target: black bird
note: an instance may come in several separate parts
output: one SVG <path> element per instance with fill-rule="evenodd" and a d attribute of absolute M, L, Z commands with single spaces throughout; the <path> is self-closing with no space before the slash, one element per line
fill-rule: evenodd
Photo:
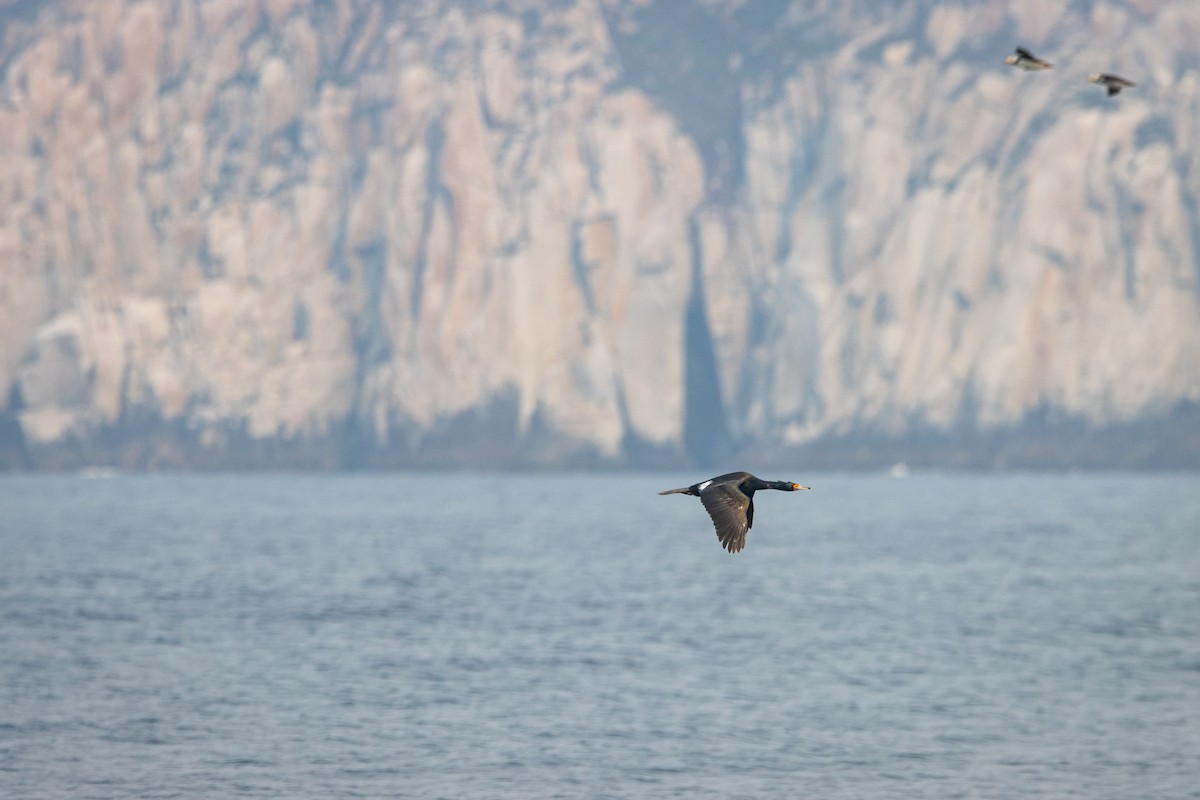
<path fill-rule="evenodd" d="M 1128 88 L 1136 86 L 1133 82 L 1119 76 L 1107 73 L 1097 73 L 1089 76 L 1089 82 L 1097 83 L 1106 87 L 1108 96 L 1112 96 L 1117 94 L 1124 88 Z"/>
<path fill-rule="evenodd" d="M 731 553 L 739 552 L 744 548 L 748 529 L 752 526 L 754 513 L 753 496 L 757 490 L 770 489 L 785 491 L 805 490 L 809 487 L 786 481 L 764 481 L 747 472 L 735 472 L 716 477 L 688 487 L 658 492 L 662 495 L 679 493 L 699 497 L 711 517 L 718 537 L 723 547 Z"/>
<path fill-rule="evenodd" d="M 1052 68 L 1052 63 L 1036 57 L 1028 50 L 1022 47 L 1016 47 L 1014 55 L 1006 56 L 1005 63 L 1012 65 L 1027 71 L 1043 70 Z"/>

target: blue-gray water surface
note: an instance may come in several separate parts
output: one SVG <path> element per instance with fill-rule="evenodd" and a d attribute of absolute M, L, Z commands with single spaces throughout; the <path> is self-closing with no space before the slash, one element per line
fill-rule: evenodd
<path fill-rule="evenodd" d="M 722 551 L 698 499 L 654 493 L 707 477 L 699 474 L 232 476 L 0 476 L 0 795 L 6 798 L 392 797 L 433 798 L 1200 798 L 1200 496 L 1195 475 L 820 475 L 764 474 L 813 485 L 811 493 L 760 493 L 746 551 L 734 556 Z"/>

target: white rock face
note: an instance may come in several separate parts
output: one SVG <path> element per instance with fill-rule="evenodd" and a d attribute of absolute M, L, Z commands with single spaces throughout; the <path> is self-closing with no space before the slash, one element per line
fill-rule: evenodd
<path fill-rule="evenodd" d="M 0 49 L 0 415 L 15 419 L 32 465 L 93 458 L 132 465 L 261 462 L 301 442 L 328 452 L 311 463 L 399 463 L 431 456 L 443 463 L 625 461 L 636 449 L 683 454 L 686 417 L 698 391 L 716 393 L 736 449 L 805 445 L 832 437 L 1013 426 L 1038 413 L 1105 425 L 1151 418 L 1200 399 L 1200 7 L 1188 0 L 1096 4 L 986 3 L 837 6 L 798 0 L 777 19 L 752 19 L 753 3 L 707 3 L 677 25 L 667 5 L 617 2 L 310 3 L 299 0 L 98 0 L 6 15 Z M 1056 62 L 1053 71 L 1026 74 L 1002 61 L 1018 42 Z M 1128 74 L 1139 86 L 1111 99 L 1084 78 L 1098 69 Z M 689 381 L 688 361 L 710 334 L 716 374 Z M 695 288 L 704 302 L 707 334 L 689 329 L 686 313 Z M 146 446 L 167 430 L 179 447 Z"/>
<path fill-rule="evenodd" d="M 1200 54 L 1194 43 L 1183 46 L 1158 82 L 1151 76 L 1117 102 L 1091 92 L 1065 58 L 1054 73 L 1025 75 L 951 58 L 967 29 L 983 39 L 992 10 L 941 7 L 929 14 L 926 43 L 890 42 L 877 63 L 862 54 L 896 35 L 879 29 L 849 40 L 834 57 L 785 79 L 781 92 L 748 104 L 747 208 L 735 210 L 734 262 L 782 251 L 747 294 L 760 296 L 784 289 L 804 299 L 770 306 L 776 329 L 804 339 L 803 306 L 811 307 L 807 350 L 791 359 L 776 352 L 755 378 L 763 388 L 740 416 L 752 437 L 779 433 L 800 442 L 865 424 L 896 432 L 915 422 L 939 429 L 968 417 L 982 427 L 1014 423 L 1044 408 L 1102 425 L 1157 411 L 1200 395 L 1200 335 L 1196 253 L 1195 90 Z M 1146 17 L 1125 19 L 1100 42 L 1086 19 L 1060 18 L 1071 65 L 1117 58 L 1132 65 L 1164 55 L 1152 32 L 1163 17 L 1200 25 L 1200 8 L 1164 3 Z M 738 329 L 718 338 L 729 370 L 747 349 Z M 1121 38 L 1128 42 L 1111 54 L 1102 47 Z M 797 156 L 813 162 L 797 177 Z"/>

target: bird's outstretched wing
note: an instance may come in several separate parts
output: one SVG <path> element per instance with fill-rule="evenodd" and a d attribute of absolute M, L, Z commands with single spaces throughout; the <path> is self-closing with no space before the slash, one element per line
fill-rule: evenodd
<path fill-rule="evenodd" d="M 1033 61 L 1037 60 L 1035 56 L 1031 52 L 1025 48 L 1021 47 L 1016 47 L 1015 50 L 1016 53 L 1019 57 Z"/>
<path fill-rule="evenodd" d="M 738 552 L 744 548 L 749 522 L 747 512 L 752 500 L 741 492 L 735 484 L 715 484 L 701 492 L 700 497 L 703 504 L 712 519 L 718 538 L 725 549 L 732 553 Z"/>

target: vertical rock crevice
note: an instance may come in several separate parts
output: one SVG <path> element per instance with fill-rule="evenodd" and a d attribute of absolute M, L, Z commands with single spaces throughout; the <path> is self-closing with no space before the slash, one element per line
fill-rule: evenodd
<path fill-rule="evenodd" d="M 733 443 L 729 430 L 723 403 L 713 341 L 708 320 L 703 282 L 701 248 L 697 222 L 693 219 L 690 224 L 692 263 L 692 288 L 685 312 L 685 411 L 683 437 L 684 448 L 689 458 L 699 467 L 715 467 L 733 451 Z"/>

